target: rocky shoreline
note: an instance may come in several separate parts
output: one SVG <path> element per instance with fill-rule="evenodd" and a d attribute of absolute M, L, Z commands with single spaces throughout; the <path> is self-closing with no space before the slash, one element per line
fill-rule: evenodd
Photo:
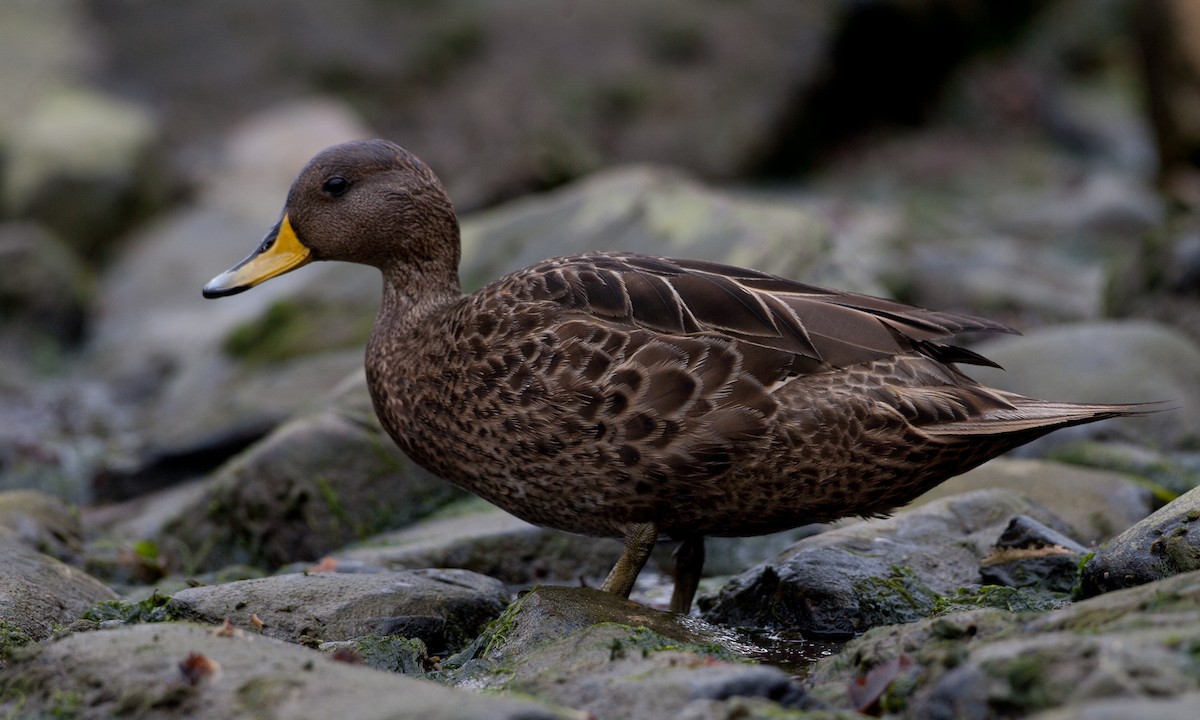
<path fill-rule="evenodd" d="M 191 33 L 237 16 L 272 39 L 267 11 L 232 2 L 198 18 L 166 5 L 138 16 L 119 3 L 67 0 L 0 9 L 0 71 L 13 90 L 0 115 L 0 717 L 559 718 L 1193 718 L 1200 691 L 1200 302 L 1200 232 L 1187 174 L 1163 154 L 1128 90 L 1129 65 L 1111 61 L 1127 3 L 1051 3 L 1052 11 L 1009 19 L 1032 28 L 1005 56 L 959 58 L 939 114 L 920 128 L 834 143 L 819 171 L 800 182 L 771 175 L 764 162 L 799 162 L 812 138 L 779 138 L 775 122 L 832 101 L 828 65 L 862 28 L 834 2 L 783 11 L 727 5 L 691 22 L 675 4 L 613 3 L 603 23 L 584 5 L 535 27 L 537 2 L 512 6 L 347 3 L 346 18 L 412 13 L 401 42 L 366 31 L 351 48 L 297 11 L 282 22 L 324 51 L 290 61 L 274 42 L 191 44 Z M 1161 413 L 1068 429 L 951 480 L 889 518 L 854 519 L 758 538 L 710 539 L 697 608 L 689 617 L 668 613 L 670 547 L 659 548 L 627 602 L 597 591 L 621 543 L 542 530 L 471 498 L 413 464 L 382 434 L 366 392 L 361 350 L 378 302 L 379 279 L 365 268 L 317 264 L 228 303 L 205 303 L 200 285 L 235 260 L 271 225 L 298 166 L 319 148 L 396 129 L 445 176 L 463 219 L 463 283 L 468 289 L 546 257 L 607 248 L 726 261 L 813 282 L 1006 321 L 1026 333 L 971 345 L 1006 369 L 971 368 L 987 385 L 1073 402 L 1167 402 Z M 154 62 L 169 46 L 225 68 L 222 87 Z M 527 111 L 521 123 L 482 112 L 502 95 Z M 972 33 L 995 19 L 982 10 L 949 26 Z M 763 41 L 740 52 L 728 28 Z M 355 73 L 316 61 L 357 57 Z M 944 26 L 913 24 L 910 40 Z M 585 63 L 572 43 L 596 49 Z M 718 94 L 722 112 L 703 117 Z"/>

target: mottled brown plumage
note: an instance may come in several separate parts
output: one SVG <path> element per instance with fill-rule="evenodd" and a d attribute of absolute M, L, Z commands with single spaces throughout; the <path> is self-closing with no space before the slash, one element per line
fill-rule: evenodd
<path fill-rule="evenodd" d="M 330 148 L 309 162 L 288 195 L 284 217 L 254 255 L 204 288 L 209 297 L 231 294 L 313 259 L 352 261 L 380 267 L 384 276 L 383 302 L 366 351 L 367 378 L 377 413 L 391 437 L 414 460 L 454 483 L 533 523 L 576 533 L 626 538 L 626 552 L 604 586 L 625 595 L 658 537 L 683 539 L 673 609 L 688 609 L 703 560 L 703 537 L 755 535 L 844 516 L 883 514 L 958 473 L 1057 428 L 1144 411 L 1145 407 L 1045 402 L 978 385 L 953 364 L 992 364 L 977 354 L 943 342 L 961 332 L 1008 332 L 1008 328 L 988 320 L 933 311 L 878 298 L 829 290 L 749 270 L 709 262 L 612 253 L 550 259 L 463 296 L 457 277 L 460 238 L 452 205 L 434 174 L 412 154 L 389 142 L 365 141 Z"/>

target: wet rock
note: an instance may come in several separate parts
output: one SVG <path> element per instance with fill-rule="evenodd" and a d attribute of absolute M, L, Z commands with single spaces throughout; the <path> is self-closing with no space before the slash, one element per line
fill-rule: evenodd
<path fill-rule="evenodd" d="M 93 255 L 156 202 L 161 202 L 164 184 L 151 159 L 159 131 L 154 115 L 141 106 L 91 89 L 59 87 L 38 97 L 25 120 L 9 136 L 9 155 L 3 169 L 5 205 L 17 216 L 34 218 L 52 228 L 74 248 L 86 255 Z"/>
<path fill-rule="evenodd" d="M 185 589 L 175 594 L 167 607 L 168 613 L 178 618 L 218 624 L 227 618 L 238 628 L 293 642 L 310 643 L 343 640 L 369 635 L 396 635 L 421 639 L 432 652 L 441 654 L 474 638 L 482 626 L 502 612 L 509 597 L 500 581 L 463 570 L 431 569 L 371 574 L 351 574 L 332 572 L 291 574 Z"/>
<path fill-rule="evenodd" d="M 984 584 L 1019 588 L 1033 586 L 1060 593 L 1070 592 L 1076 582 L 1079 563 L 1088 550 L 1072 539 L 1028 517 L 1016 515 L 995 544 L 993 552 L 980 562 L 980 575 Z"/>
<path fill-rule="evenodd" d="M 1053 710 L 1071 718 L 1075 708 L 1089 708 L 1100 696 L 1113 703 L 1152 697 L 1162 701 L 1194 695 L 1200 676 L 1188 653 L 1200 637 L 1200 617 L 1195 608 L 1200 595 L 1200 573 L 1193 573 L 1087 600 L 1035 617 L 993 610 L 958 613 L 897 626 L 879 627 L 848 643 L 841 654 L 817 663 L 810 678 L 813 696 L 835 708 L 853 707 L 848 687 L 872 669 L 907 656 L 916 673 L 887 687 L 881 699 L 890 716 L 902 718 L 1006 718 Z"/>
<path fill-rule="evenodd" d="M 210 629 L 181 624 L 144 624 L 107 631 L 75 634 L 20 657 L 0 680 L 0 711 L 35 716 L 65 716 L 89 720 L 127 715 L 155 719 L 186 717 L 209 719 L 240 717 L 379 719 L 390 718 L 550 720 L 565 715 L 532 701 L 478 695 L 395 674 L 388 674 L 330 659 L 318 652 L 260 636 L 214 634 Z"/>
<path fill-rule="evenodd" d="M 1120 533 L 1148 515 L 1155 509 L 1156 499 L 1151 491 L 1124 473 L 1042 460 L 999 458 L 945 482 L 914 501 L 913 505 L 970 491 L 994 488 L 1007 490 L 1024 495 L 1062 518 L 1070 528 L 1070 536 L 1085 544 L 1100 543 Z"/>
<path fill-rule="evenodd" d="M 1014 515 L 1029 515 L 1055 526 L 1063 523 L 1049 511 L 1016 494 L 1000 490 L 985 490 L 944 498 L 885 519 L 857 522 L 802 540 L 775 559 L 744 572 L 722 588 L 716 597 L 701 597 L 702 616 L 710 622 L 734 626 L 785 627 L 813 638 L 852 636 L 876 625 L 911 621 L 931 614 L 944 594 L 979 582 L 978 565 Z"/>
<path fill-rule="evenodd" d="M 1200 348 L 1186 336 L 1164 325 L 1138 321 L 1113 321 L 1044 327 L 1020 336 L 989 341 L 974 348 L 1006 369 L 971 368 L 971 375 L 984 384 L 1048 399 L 1087 402 L 1143 402 L 1176 401 L 1177 407 L 1142 417 L 1124 418 L 1061 430 L 1026 447 L 1025 454 L 1086 438 L 1118 438 L 1165 448 L 1188 447 L 1200 436 L 1200 406 L 1178 403 L 1187 398 L 1200 396 Z"/>
<path fill-rule="evenodd" d="M 0 657 L 5 656 L 14 648 L 49 638 L 57 627 L 78 619 L 93 603 L 117 598 L 114 592 L 84 572 L 11 540 L 0 540 L 0 612 Z"/>
<path fill-rule="evenodd" d="M 277 567 L 290 561 L 313 560 L 351 542 L 410 522 L 461 496 L 463 492 L 417 466 L 403 454 L 381 430 L 362 387 L 362 378 L 358 376 L 332 395 L 326 408 L 294 419 L 222 467 L 193 506 L 186 507 L 164 528 L 162 537 L 174 543 L 168 549 L 179 548 L 185 568 L 213 569 L 232 564 L 253 564 Z"/>
<path fill-rule="evenodd" d="M 597 624 L 624 624 L 642 628 L 679 645 L 704 646 L 717 653 L 721 647 L 735 645 L 739 642 L 733 633 L 691 617 L 659 611 L 596 589 L 558 586 L 540 586 L 523 595 L 505 611 L 505 615 L 490 626 L 477 643 L 473 657 L 492 664 L 499 663 L 525 652 Z"/>
<path fill-rule="evenodd" d="M 59 499 L 34 490 L 0 492 L 0 542 L 17 541 L 35 550 L 67 562 L 77 560 L 82 549 L 82 530 L 78 513 Z"/>
<path fill-rule="evenodd" d="M 394 570 L 434 567 L 466 569 L 496 578 L 509 585 L 524 586 L 542 582 L 577 584 L 587 578 L 598 586 L 621 554 L 622 544 L 614 539 L 584 537 L 537 527 L 500 510 L 469 499 L 463 505 L 482 509 L 453 515 L 453 506 L 447 508 L 448 516 L 423 521 L 394 532 L 372 537 L 361 547 L 336 552 L 332 555 L 340 564 Z"/>
<path fill-rule="evenodd" d="M 776 707 L 802 707 L 808 703 L 800 686 L 779 668 L 739 663 L 725 646 L 731 641 L 730 635 L 686 617 L 658 612 L 599 591 L 579 588 L 541 587 L 516 602 L 460 657 L 447 662 L 464 664 L 456 677 L 459 684 L 521 693 L 604 717 L 655 718 L 708 709 L 712 702 L 735 697 L 763 698 Z"/>
<path fill-rule="evenodd" d="M 1196 488 L 1168 504 L 1101 547 L 1083 568 L 1081 578 L 1081 593 L 1084 597 L 1143 584 L 1200 568 L 1200 488 Z"/>

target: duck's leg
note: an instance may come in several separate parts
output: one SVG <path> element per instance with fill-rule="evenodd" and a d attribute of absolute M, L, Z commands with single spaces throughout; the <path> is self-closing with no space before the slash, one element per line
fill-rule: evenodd
<path fill-rule="evenodd" d="M 657 526 L 653 523 L 640 523 L 631 526 L 626 530 L 624 540 L 624 550 L 602 585 L 602 590 L 627 598 L 638 575 L 646 563 L 657 539 Z"/>
<path fill-rule="evenodd" d="M 705 559 L 704 537 L 685 538 L 675 552 L 675 582 L 669 609 L 673 612 L 686 614 L 690 612 L 691 605 L 699 583 Z"/>

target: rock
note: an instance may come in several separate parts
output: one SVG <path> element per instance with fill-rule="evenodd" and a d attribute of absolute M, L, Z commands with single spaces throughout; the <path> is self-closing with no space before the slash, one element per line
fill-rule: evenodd
<path fill-rule="evenodd" d="M 733 626 L 784 627 L 810 638 L 852 636 L 876 625 L 911 621 L 931 614 L 942 596 L 979 581 L 978 565 L 1014 515 L 1029 515 L 1056 526 L 1063 523 L 1050 512 L 1011 492 L 988 489 L 949 497 L 882 519 L 851 523 L 802 540 L 774 560 L 754 567 L 731 580 L 715 597 L 701 597 L 702 616 L 710 622 Z"/>
<path fill-rule="evenodd" d="M 997 585 L 1017 588 L 1034 586 L 1060 593 L 1070 593 L 1076 582 L 1080 560 L 1088 550 L 1072 539 L 1028 517 L 1015 516 L 996 543 L 994 551 L 980 562 L 981 579 L 985 585 Z"/>
<path fill-rule="evenodd" d="M 422 676 L 426 674 L 427 665 L 431 664 L 426 644 L 419 638 L 411 638 L 394 635 L 381 635 L 373 634 L 358 637 L 352 640 L 330 641 L 321 643 L 318 649 L 344 661 L 359 662 L 376 670 Z"/>
<path fill-rule="evenodd" d="M 1192 573 L 1086 600 L 1035 618 L 996 610 L 980 610 L 921 620 L 910 624 L 876 628 L 849 643 L 839 655 L 817 662 L 810 676 L 812 695 L 835 709 L 850 709 L 854 706 L 847 688 L 873 670 L 905 657 L 916 672 L 881 687 L 880 702 L 890 718 L 976 718 L 980 720 L 1030 716 L 1039 711 L 1057 711 L 1061 717 L 1092 717 L 1081 713 L 1099 698 L 1115 703 L 1154 698 L 1169 710 L 1172 700 L 1194 695 L 1200 675 L 1188 652 L 1200 638 L 1200 623 L 1195 608 L 1200 596 L 1200 573 Z"/>
<path fill-rule="evenodd" d="M 772 701 L 774 708 L 805 706 L 806 699 L 800 686 L 779 668 L 735 662 L 726 648 L 730 636 L 680 616 L 658 612 L 593 589 L 544 587 L 531 592 L 508 609 L 462 656 L 446 662 L 464 664 L 456 682 L 469 686 L 517 692 L 584 711 L 596 717 L 657 718 L 696 711 L 693 702 L 707 709 L 711 702 L 736 697 L 760 698 Z"/>
<path fill-rule="evenodd" d="M 641 628 L 681 646 L 706 646 L 715 651 L 738 642 L 737 635 L 694 618 L 658 611 L 596 589 L 576 587 L 540 586 L 522 596 L 506 610 L 504 616 L 491 625 L 468 652 L 471 659 L 493 665 L 505 662 L 533 649 L 599 624 L 624 624 Z"/>
<path fill-rule="evenodd" d="M 37 491 L 0 491 L 0 542 L 17 541 L 33 549 L 65 562 L 77 560 L 82 549 L 83 533 L 78 513 L 61 500 Z"/>
<path fill-rule="evenodd" d="M 204 494 L 164 527 L 162 539 L 178 544 L 186 568 L 213 569 L 232 564 L 254 564 L 275 567 L 291 561 L 314 560 L 348 543 L 400 526 L 429 513 L 462 494 L 458 489 L 415 465 L 383 433 L 365 395 L 361 373 L 334 393 L 325 409 L 295 418 L 222 467 L 212 478 Z"/>
<path fill-rule="evenodd" d="M 85 720 L 125 716 L 159 719 L 186 717 L 212 720 L 237 717 L 378 719 L 389 718 L 546 720 L 565 717 L 562 713 L 528 700 L 479 695 L 396 674 L 389 674 L 329 659 L 318 652 L 263 637 L 215 634 L 209 629 L 183 624 L 143 624 L 106 631 L 75 634 L 26 654 L 12 664 L 0 681 L 0 713 L 43 717 L 68 716 Z"/>
<path fill-rule="evenodd" d="M 1178 404 L 1185 399 L 1200 396 L 1200 350 L 1194 342 L 1167 326 L 1139 321 L 1109 321 L 1037 328 L 1023 336 L 989 341 L 973 348 L 1003 366 L 1007 372 L 989 368 L 972 368 L 970 374 L 982 383 L 1046 399 L 1085 402 L 1175 402 L 1160 412 L 1142 417 L 1124 418 L 1061 430 L 1026 447 L 1025 453 L 1085 438 L 1114 437 L 1165 448 L 1188 447 L 1200 437 L 1200 406 Z"/>
<path fill-rule="evenodd" d="M 329 145 L 369 134 L 347 109 L 328 101 L 314 100 L 283 106 L 234 129 L 213 164 L 201 164 L 203 183 L 197 203 L 166 215 L 131 238 L 105 274 L 99 287 L 100 312 L 88 355 L 96 373 L 114 383 L 133 409 L 132 430 L 144 440 L 129 463 L 137 466 L 172 453 L 183 454 L 233 434 L 258 436 L 313 400 L 312 387 L 329 388 L 361 365 L 361 348 L 378 302 L 378 284 L 361 281 L 372 271 L 324 263 L 270 283 L 234 301 L 212 302 L 200 297 L 202 283 L 245 257 L 277 218 L 288 188 L 307 156 Z"/>
<path fill-rule="evenodd" d="M 1194 570 L 1200 569 L 1200 512 L 1200 488 L 1195 488 L 1152 514 L 1100 548 L 1084 567 L 1081 576 L 1081 594 L 1085 597 L 1117 589 L 1130 587 Z"/>
<path fill-rule="evenodd" d="M 375 130 L 415 150 L 443 176 L 460 208 L 475 207 L 575 178 L 606 163 L 638 160 L 679 164 L 713 177 L 735 177 L 764 152 L 763 136 L 788 108 L 790 98 L 821 77 L 839 9 L 833 2 L 805 3 L 789 8 L 755 2 L 752 8 L 713 6 L 700 13 L 679 0 L 649 7 L 637 2 L 613 2 L 601 9 L 582 5 L 565 12 L 551 2 L 506 5 L 472 2 L 424 7 L 384 6 L 358 0 L 346 3 L 333 22 L 321 21 L 321 5 L 307 1 L 285 16 L 255 8 L 214 7 L 202 15 L 163 6 L 134 14 L 117 5 L 93 18 L 96 31 L 108 51 L 105 73 L 162 106 L 174 135 L 196 144 L 270 101 L 320 90 L 337 92 L 363 110 Z M 306 37 L 309 51 L 299 57 L 281 49 L 296 37 Z M 752 48 L 731 40 L 735 37 L 758 37 Z M 495 109 L 520 107 L 519 114 Z"/>
<path fill-rule="evenodd" d="M 114 592 L 84 572 L 11 540 L 0 540 L 0 566 L 5 570 L 0 575 L 0 658 L 7 656 L 12 649 L 33 642 L 43 642 L 54 633 L 57 627 L 77 620 L 93 603 L 117 598 Z"/>
<path fill-rule="evenodd" d="M 1200 454 L 1194 451 L 1174 452 L 1169 453 L 1149 447 L 1127 443 L 1082 442 L 1068 445 L 1056 451 L 1053 458 L 1076 465 L 1107 469 L 1139 478 L 1139 483 L 1147 487 L 1154 495 L 1157 503 L 1166 502 L 1200 485 Z"/>
<path fill-rule="evenodd" d="M 219 623 L 227 618 L 242 629 L 293 642 L 308 643 L 343 640 L 369 635 L 394 635 L 421 639 L 432 652 L 441 654 L 474 638 L 483 625 L 501 613 L 509 598 L 501 582 L 468 571 L 431 569 L 371 574 L 349 574 L 333 572 L 290 574 L 187 589 L 175 593 L 167 607 L 168 615 L 198 622 Z M 252 621 L 256 615 L 262 626 Z"/>
<path fill-rule="evenodd" d="M 17 356 L 32 361 L 47 343 L 64 348 L 77 345 L 83 338 L 84 317 L 90 296 L 92 279 L 89 271 L 67 245 L 40 225 L 28 222 L 0 223 L 0 265 L 7 269 L 0 279 L 0 346 Z"/>
<path fill-rule="evenodd" d="M 573 535 L 535 526 L 493 507 L 484 505 L 484 509 L 455 514 L 453 505 L 447 508 L 448 516 L 426 520 L 393 532 L 372 537 L 360 547 L 332 553 L 339 564 L 396 570 L 432 567 L 466 569 L 496 578 L 511 586 L 526 586 L 542 582 L 576 584 L 586 578 L 598 586 L 619 557 L 622 547 L 618 540 Z M 467 500 L 463 504 L 477 509 L 483 503 Z"/>
<path fill-rule="evenodd" d="M 1107 275 L 1104 264 L 1093 259 L 1082 259 L 1028 238 L 994 231 L 983 238 L 974 234 L 936 242 L 924 238 L 907 254 L 906 281 L 919 305 L 937 308 L 970 308 L 977 314 L 1011 314 L 1014 310 L 1024 315 L 1055 321 L 1093 320 L 1103 316 Z"/>
<path fill-rule="evenodd" d="M 1120 533 L 1151 513 L 1157 502 L 1152 492 L 1124 473 L 1041 460 L 998 458 L 959 476 L 950 479 L 914 501 L 914 506 L 965 492 L 994 488 L 1020 493 L 1053 512 L 1068 523 L 1071 537 L 1085 544 L 1100 543 Z"/>
<path fill-rule="evenodd" d="M 95 58 L 96 44 L 87 27 L 88 23 L 80 0 L 59 0 L 46 3 L 12 3 L 5 8 L 5 22 L 0 25 L 0 86 L 5 87 L 5 101 L 0 108 L 0 137 L 6 138 L 28 119 L 29 112 L 45 94 L 60 87 L 74 85 L 86 75 L 89 65 Z"/>
<path fill-rule="evenodd" d="M 675 170 L 637 165 L 597 173 L 561 189 L 468 216 L 463 225 L 463 261 L 460 272 L 465 286 L 474 287 L 548 257 L 601 250 L 617 250 L 725 261 L 791 277 L 804 277 L 807 269 L 826 257 L 830 243 L 828 223 L 817 213 L 789 203 L 710 189 Z"/>
<path fill-rule="evenodd" d="M 1036 720 L 1127 720 L 1131 718 L 1153 718 L 1157 720 L 1191 720 L 1195 714 L 1195 709 L 1200 701 L 1200 693 L 1184 693 L 1168 699 L 1147 697 L 1112 699 L 1112 698 L 1074 704 L 1067 707 L 1039 713 L 1033 716 Z"/>
<path fill-rule="evenodd" d="M 34 218 L 49 226 L 82 254 L 93 255 L 161 198 L 164 183 L 151 162 L 159 131 L 154 115 L 141 106 L 91 89 L 59 87 L 38 97 L 26 118 L 9 135 L 9 155 L 2 171 L 5 204 L 13 215 Z"/>

